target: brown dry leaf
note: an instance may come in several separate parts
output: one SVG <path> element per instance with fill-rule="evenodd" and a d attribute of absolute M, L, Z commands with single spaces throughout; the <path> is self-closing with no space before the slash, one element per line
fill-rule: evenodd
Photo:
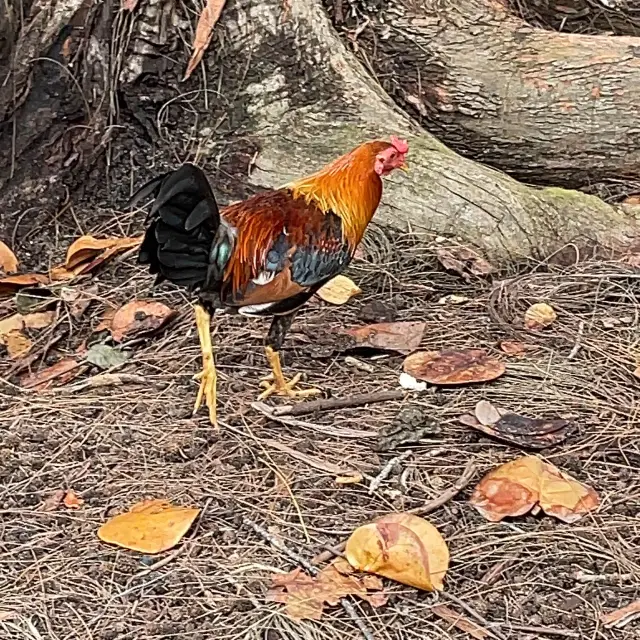
<path fill-rule="evenodd" d="M 93 330 L 94 333 L 105 331 L 110 331 L 112 325 L 113 319 L 117 311 L 118 310 L 110 307 L 105 310 L 99 323 Z"/>
<path fill-rule="evenodd" d="M 436 604 L 430 608 L 430 610 L 451 625 L 465 632 L 475 639 L 480 640 L 493 637 L 488 631 L 475 622 L 458 613 L 444 604 Z"/>
<path fill-rule="evenodd" d="M 130 238 L 113 238 L 97 239 L 91 236 L 82 236 L 73 242 L 68 249 L 64 266 L 68 270 L 72 270 L 83 264 L 90 263 L 109 250 L 114 250 L 121 252 L 134 247 L 141 243 L 142 236 Z"/>
<path fill-rule="evenodd" d="M 627 624 L 640 617 L 640 599 L 639 599 L 624 607 L 607 614 L 601 614 L 600 619 L 605 628 L 622 628 Z"/>
<path fill-rule="evenodd" d="M 116 311 L 112 318 L 110 328 L 114 341 L 119 342 L 158 330 L 176 315 L 176 311 L 159 302 L 139 300 L 133 300 Z"/>
<path fill-rule="evenodd" d="M 557 319 L 557 315 L 554 309 L 549 305 L 545 303 L 537 303 L 530 306 L 525 313 L 524 318 L 524 324 L 525 328 L 534 331 L 540 330 L 549 326 Z"/>
<path fill-rule="evenodd" d="M 476 252 L 469 248 L 462 246 L 456 247 L 438 248 L 436 252 L 437 257 L 441 264 L 447 269 L 456 272 L 467 281 L 471 280 L 471 275 L 480 276 L 486 276 L 494 271 L 494 267 L 486 260 Z"/>
<path fill-rule="evenodd" d="M 576 522 L 586 513 L 596 508 L 599 503 L 599 497 L 593 489 L 578 482 L 552 465 L 544 462 L 535 456 L 524 456 L 499 467 L 486 475 L 477 486 L 470 500 L 471 504 L 489 521 L 496 522 L 508 516 L 519 516 L 527 513 L 538 505 L 546 513 L 568 523 Z"/>
<path fill-rule="evenodd" d="M 513 356 L 520 356 L 525 354 L 528 350 L 528 346 L 522 342 L 505 340 L 499 343 L 499 347 L 505 354 Z"/>
<path fill-rule="evenodd" d="M 347 560 L 357 570 L 380 575 L 417 588 L 430 591 L 443 589 L 443 581 L 449 565 L 449 552 L 446 544 L 440 533 L 430 522 L 416 515 L 405 513 L 394 513 L 383 517 L 373 523 L 362 526 L 355 530 L 347 541 L 345 551 Z"/>
<path fill-rule="evenodd" d="M 386 595 L 380 592 L 383 586 L 381 580 L 371 581 L 371 576 L 359 577 L 350 574 L 344 561 L 339 559 L 321 571 L 314 577 L 309 576 L 298 568 L 286 574 L 277 574 L 272 577 L 272 585 L 267 594 L 267 601 L 285 604 L 285 613 L 294 620 L 310 619 L 321 620 L 325 604 L 336 606 L 341 598 L 351 595 L 356 595 L 365 600 L 375 607 L 384 605 L 387 600 Z M 369 589 L 379 593 L 369 593 Z"/>
<path fill-rule="evenodd" d="M 8 274 L 15 273 L 18 269 L 18 260 L 13 252 L 5 243 L 0 240 L 0 270 Z"/>
<path fill-rule="evenodd" d="M 165 500 L 155 499 L 143 501 L 132 506 L 128 512 L 115 516 L 101 526 L 98 532 L 98 537 L 104 542 L 148 554 L 156 554 L 176 546 L 189 529 L 200 512 L 197 508 L 175 506 Z"/>
<path fill-rule="evenodd" d="M 317 291 L 317 295 L 326 302 L 336 305 L 343 305 L 354 296 L 363 292 L 352 280 L 347 277 L 342 275 L 338 275 L 324 285 Z"/>
<path fill-rule="evenodd" d="M 66 492 L 63 499 L 63 503 L 67 509 L 78 509 L 84 504 L 84 500 L 77 496 L 77 495 L 72 488 Z"/>
<path fill-rule="evenodd" d="M 21 385 L 25 388 L 31 388 L 37 391 L 43 391 L 54 385 L 59 386 L 65 384 L 80 375 L 87 367 L 78 362 L 75 358 L 67 357 L 59 361 L 53 365 L 37 372 L 29 374 L 21 378 Z"/>
<path fill-rule="evenodd" d="M 17 313 L 0 320 L 0 341 L 2 341 L 2 337 L 7 334 L 14 331 L 19 331 L 24 328 L 24 323 L 22 315 Z"/>
<path fill-rule="evenodd" d="M 22 274 L 0 278 L 0 297 L 5 297 L 13 295 L 17 291 L 26 287 L 42 284 L 49 284 L 50 280 L 46 275 L 40 274 Z"/>
<path fill-rule="evenodd" d="M 213 29 L 218 20 L 227 0 L 207 0 L 207 3 L 202 12 L 197 23 L 193 46 L 194 50 L 188 64 L 183 81 L 189 78 L 201 60 L 205 52 L 208 47 L 213 33 Z"/>
<path fill-rule="evenodd" d="M 361 327 L 354 327 L 343 332 L 356 340 L 358 346 L 384 350 L 396 351 L 403 354 L 411 353 L 420 346 L 426 327 L 426 322 L 396 322 L 372 324 Z"/>
<path fill-rule="evenodd" d="M 56 490 L 53 494 L 46 498 L 40 506 L 38 510 L 47 512 L 54 511 L 59 507 L 63 500 L 65 496 L 65 491 L 61 489 L 60 490 Z"/>
<path fill-rule="evenodd" d="M 479 349 L 461 350 L 423 351 L 412 354 L 406 358 L 403 364 L 404 371 L 417 379 L 438 385 L 457 385 L 491 381 L 503 375 L 505 371 L 504 363 L 488 355 L 485 350 Z"/>
<path fill-rule="evenodd" d="M 33 346 L 31 339 L 20 331 L 13 330 L 6 334 L 0 338 L 0 344 L 4 344 L 6 346 L 9 357 L 15 360 L 23 357 L 27 355 Z"/>

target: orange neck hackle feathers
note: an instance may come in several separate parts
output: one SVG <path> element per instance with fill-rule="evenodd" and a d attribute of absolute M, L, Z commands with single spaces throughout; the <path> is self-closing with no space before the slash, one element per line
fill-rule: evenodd
<path fill-rule="evenodd" d="M 383 141 L 373 141 L 361 145 L 352 151 L 340 157 L 316 173 L 284 185 L 296 197 L 303 197 L 307 203 L 313 203 L 326 213 L 331 211 L 342 219 L 345 240 L 354 248 L 360 241 L 379 204 L 382 193 L 382 181 L 373 169 L 377 154 L 390 147 L 390 143 Z"/>

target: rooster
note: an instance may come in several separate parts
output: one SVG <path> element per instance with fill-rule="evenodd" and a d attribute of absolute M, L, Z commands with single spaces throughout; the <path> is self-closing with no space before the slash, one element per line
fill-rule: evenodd
<path fill-rule="evenodd" d="M 138 260 L 157 276 L 155 284 L 165 280 L 198 293 L 195 313 L 203 360 L 202 372 L 196 376 L 200 383 L 193 414 L 205 401 L 212 424 L 217 427 L 216 406 L 216 373 L 210 329 L 211 314 L 220 308 L 250 316 L 273 316 L 265 345 L 266 356 L 273 373 L 263 380 L 260 400 L 275 394 L 293 397 L 306 397 L 320 393 L 317 389 L 297 390 L 301 374 L 288 380 L 284 377 L 279 352 L 296 313 L 320 288 L 348 266 L 379 204 L 382 193 L 382 177 L 398 168 L 406 169 L 407 142 L 392 135 L 390 141 L 378 140 L 364 143 L 311 175 L 291 182 L 278 189 L 259 193 L 244 201 L 232 204 L 220 210 L 205 174 L 196 166 L 186 163 L 176 170 L 157 177 L 142 187 L 130 200 L 131 205 L 154 198 Z"/>

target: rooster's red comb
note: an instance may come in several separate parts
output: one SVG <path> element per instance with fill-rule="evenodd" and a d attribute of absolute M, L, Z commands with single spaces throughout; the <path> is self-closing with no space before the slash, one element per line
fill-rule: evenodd
<path fill-rule="evenodd" d="M 390 138 L 391 143 L 399 153 L 404 154 L 408 153 L 408 144 L 406 140 L 400 139 L 393 134 Z"/>

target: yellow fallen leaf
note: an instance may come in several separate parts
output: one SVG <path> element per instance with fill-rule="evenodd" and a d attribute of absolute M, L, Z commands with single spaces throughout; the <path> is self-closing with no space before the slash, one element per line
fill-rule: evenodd
<path fill-rule="evenodd" d="M 198 20 L 193 46 L 193 52 L 188 64 L 183 81 L 189 78 L 201 60 L 205 52 L 208 47 L 213 33 L 213 29 L 218 20 L 227 0 L 208 0 Z"/>
<path fill-rule="evenodd" d="M 115 516 L 101 526 L 98 532 L 98 536 L 102 541 L 147 554 L 153 554 L 168 550 L 176 545 L 187 532 L 200 512 L 201 509 L 175 506 L 164 500 L 155 499 L 143 501 L 131 507 L 128 512 Z"/>
<path fill-rule="evenodd" d="M 8 274 L 17 272 L 18 267 L 18 260 L 13 252 L 4 242 L 0 241 L 0 270 L 1 270 Z"/>
<path fill-rule="evenodd" d="M 377 574 L 420 589 L 430 591 L 443 589 L 443 581 L 449 565 L 449 553 L 447 545 L 438 530 L 428 521 L 418 516 L 404 513 L 386 515 L 373 523 L 362 526 L 355 530 L 347 541 L 345 552 L 347 560 L 356 570 Z"/>
<path fill-rule="evenodd" d="M 360 288 L 349 278 L 342 275 L 338 275 L 325 284 L 317 291 L 317 295 L 326 302 L 336 305 L 343 305 L 352 297 L 362 292 Z"/>
<path fill-rule="evenodd" d="M 599 497 L 593 489 L 580 483 L 554 466 L 534 456 L 524 456 L 498 467 L 486 475 L 477 486 L 470 500 L 471 504 L 489 521 L 496 522 L 508 516 L 519 516 L 540 508 L 546 513 L 568 523 L 577 521 L 586 513 L 596 508 L 599 503 Z"/>
<path fill-rule="evenodd" d="M 524 324 L 527 329 L 534 330 L 539 330 L 549 326 L 557 319 L 557 315 L 554 309 L 549 305 L 545 303 L 537 303 L 530 306 L 525 313 L 524 318 Z"/>
<path fill-rule="evenodd" d="M 0 297 L 4 297 L 12 295 L 22 288 L 37 285 L 45 285 L 50 284 L 50 278 L 43 274 L 21 274 L 0 278 Z"/>
<path fill-rule="evenodd" d="M 11 359 L 18 359 L 28 354 L 33 345 L 31 340 L 19 330 L 14 330 L 3 336 L 1 343 L 6 346 L 8 354 Z"/>

